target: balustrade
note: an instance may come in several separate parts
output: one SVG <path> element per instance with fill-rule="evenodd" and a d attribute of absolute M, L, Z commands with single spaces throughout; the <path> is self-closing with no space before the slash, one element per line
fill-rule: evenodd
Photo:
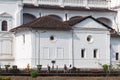
<path fill-rule="evenodd" d="M 108 2 L 109 3 L 107 0 L 23 0 L 23 3 L 31 4 L 35 4 L 48 5 L 52 5 L 65 6 L 79 7 L 90 7 L 103 8 L 108 8 L 109 6 Z"/>
<path fill-rule="evenodd" d="M 108 6 L 108 2 L 105 0 L 88 0 L 88 6 L 91 7 L 96 7 L 107 8 Z"/>
<path fill-rule="evenodd" d="M 31 3 L 32 5 L 33 0 L 23 0 L 23 3 L 29 3 L 27 4 Z"/>
<path fill-rule="evenodd" d="M 63 0 L 63 5 L 66 6 L 85 6 L 85 0 Z"/>
<path fill-rule="evenodd" d="M 59 1 L 61 0 L 38 0 L 38 4 L 42 4 L 49 5 L 59 5 L 61 3 Z"/>

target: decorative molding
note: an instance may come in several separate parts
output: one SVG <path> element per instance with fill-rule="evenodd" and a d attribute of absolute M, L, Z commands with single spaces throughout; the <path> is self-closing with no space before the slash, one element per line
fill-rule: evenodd
<path fill-rule="evenodd" d="M 6 12 L 4 12 L 0 14 L 0 17 L 9 18 L 13 18 L 11 17 L 13 16 Z"/>
<path fill-rule="evenodd" d="M 4 61 L 10 60 L 14 60 L 15 58 L 13 56 L 9 55 L 5 56 L 7 55 L 0 55 L 0 60 L 6 60 Z"/>

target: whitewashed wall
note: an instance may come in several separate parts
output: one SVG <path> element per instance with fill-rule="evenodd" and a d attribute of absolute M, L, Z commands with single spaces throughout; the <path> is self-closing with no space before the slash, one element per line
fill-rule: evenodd
<path fill-rule="evenodd" d="M 0 64 L 3 69 L 4 67 L 4 65 L 13 65 L 13 63 L 15 58 L 14 57 L 14 53 L 13 49 L 14 43 L 13 44 L 14 40 L 13 38 L 14 38 L 12 34 L 10 33 L 3 32 L 1 33 L 0 34 Z"/>
<path fill-rule="evenodd" d="M 117 64 L 120 64 L 120 38 L 118 37 L 112 37 L 111 40 L 111 63 L 113 66 L 114 67 L 118 67 Z M 118 53 L 119 54 L 118 59 L 117 61 L 116 58 L 116 53 Z"/>
<path fill-rule="evenodd" d="M 98 68 L 101 66 L 97 63 L 106 64 L 110 64 L 110 41 L 109 33 L 105 28 L 101 27 L 103 29 L 89 30 L 91 31 L 85 30 L 80 30 L 77 28 L 78 30 L 75 29 L 73 32 L 74 33 L 72 36 L 72 31 L 46 31 L 48 30 L 43 31 L 39 31 L 37 32 L 33 30 L 31 33 L 31 31 L 27 31 L 17 32 L 15 39 L 14 50 L 12 54 L 16 53 L 15 54 L 15 56 L 12 57 L 6 57 L 6 56 L 2 58 L 1 56 L 0 60 L 2 65 L 7 64 L 13 64 L 14 60 L 13 62 L 14 57 L 15 57 L 15 65 L 18 65 L 18 67 L 26 67 L 27 64 L 32 64 L 29 66 L 34 67 L 36 67 L 37 64 L 43 64 L 44 68 L 45 67 L 49 64 L 51 67 L 51 61 L 54 60 L 56 61 L 56 64 L 54 64 L 60 66 L 58 67 L 63 67 L 64 64 L 67 64 L 67 67 L 70 63 L 71 64 L 77 67 L 82 67 L 84 68 L 88 66 L 88 67 L 93 68 Z M 37 17 L 49 15 L 57 15 L 63 19 L 63 21 L 68 20 L 72 17 L 75 16 L 87 16 L 91 15 L 96 18 L 105 17 L 103 18 L 108 18 L 112 23 L 112 27 L 117 30 L 119 31 L 119 24 L 120 26 L 119 19 L 119 11 L 116 15 L 116 12 L 108 12 L 88 11 L 81 11 L 59 10 L 55 10 L 45 9 L 47 10 L 42 9 L 26 8 L 23 9 L 23 5 L 22 5 L 21 1 L 9 0 L 5 1 L 0 1 L 0 15 L 5 16 L 6 14 L 10 14 L 8 15 L 11 16 L 11 20 L 9 19 L 6 20 L 9 21 L 10 27 L 9 29 L 13 28 L 22 24 L 23 18 L 22 20 L 23 13 L 28 13 L 33 15 Z M 84 47 L 87 51 L 87 54 L 85 59 L 81 59 L 80 56 L 80 49 Z M 100 54 L 97 59 L 93 59 L 92 52 L 94 48 L 98 48 L 99 50 L 99 54 Z M 82 26 L 80 27 L 83 27 L 90 28 L 91 26 L 95 28 L 99 28 L 100 25 L 96 23 L 89 24 L 89 27 L 84 26 L 84 25 L 86 22 L 82 24 L 74 27 Z M 117 51 L 119 45 L 117 45 L 117 48 L 115 44 L 119 43 L 119 40 L 115 38 L 116 39 L 111 40 L 113 46 L 115 45 L 114 50 Z M 93 43 L 90 43 L 86 42 L 86 38 L 88 35 L 92 35 L 94 39 Z M 52 42 L 49 39 L 51 35 L 55 35 L 55 38 L 56 40 Z M 46 56 L 42 54 L 47 52 L 47 51 L 53 56 Z M 111 60 L 114 65 L 114 57 L 111 57 Z M 57 53 L 62 53 L 62 52 L 66 54 L 59 55 L 58 57 Z M 23 43 L 23 34 L 25 37 L 25 43 Z M 112 1 L 115 6 L 117 2 L 117 0 L 116 1 Z M 0 22 L 4 19 L 6 19 L 7 18 L 2 18 L 1 20 L 0 18 Z M 103 44 L 103 38 L 104 40 L 104 44 L 101 45 L 102 42 Z M 67 14 L 67 20 L 65 15 L 65 14 Z M 6 59 L 4 58 L 7 58 L 7 61 L 5 61 Z M 73 39 L 73 38 L 75 38 L 74 42 Z M 114 55 L 114 52 L 111 54 Z M 9 5 L 10 7 L 7 6 Z M 5 48 L 4 46 L 3 49 Z M 88 53 L 91 52 L 90 54 Z M 84 62 L 85 64 L 82 63 Z M 79 40 L 80 38 L 80 42 Z"/>
<path fill-rule="evenodd" d="M 106 27 L 89 18 L 90 19 L 85 20 L 80 23 L 75 25 L 74 28 L 75 29 L 74 32 L 73 38 L 74 42 L 73 47 L 74 45 L 74 54 L 73 52 L 74 56 L 74 66 L 81 68 L 102 68 L 101 66 L 104 64 L 108 64 L 109 66 L 110 62 L 110 37 L 109 32 Z M 83 48 L 85 51 L 85 57 L 83 58 L 82 59 L 81 54 L 82 56 L 81 51 Z M 94 49 L 98 49 L 97 50 L 96 58 L 94 58 Z M 87 42 L 87 37 L 90 36 L 92 37 L 90 43 L 88 40 Z"/>
<path fill-rule="evenodd" d="M 34 53 L 32 57 L 36 58 L 35 59 L 35 61 L 33 61 L 33 63 L 35 66 L 39 64 L 42 64 L 43 67 L 47 67 L 47 65 L 53 66 L 52 65 L 51 61 L 54 60 L 56 61 L 54 68 L 55 67 L 58 65 L 59 68 L 63 68 L 65 63 L 68 67 L 70 63 L 71 65 L 72 50 L 71 52 L 72 48 L 72 44 L 71 46 L 72 40 L 71 41 L 72 33 L 69 31 L 53 31 L 43 30 L 41 31 L 36 31 L 38 32 L 34 31 L 33 34 L 33 39 L 32 37 L 33 43 L 33 51 L 34 49 L 33 53 Z M 54 40 L 50 40 L 50 36 L 54 36 Z"/>
<path fill-rule="evenodd" d="M 14 44 L 15 49 L 14 47 L 15 53 L 15 63 L 14 64 L 19 66 L 17 67 L 23 68 L 27 67 L 27 63 L 28 65 L 29 63 L 31 68 L 32 53 L 32 49 L 31 36 L 31 32 L 28 30 L 24 30 L 26 31 L 22 30 L 24 31 L 18 32 L 17 33 L 15 36 L 15 46 Z"/>
<path fill-rule="evenodd" d="M 28 63 L 32 66 L 30 67 L 36 67 L 36 65 L 41 64 L 45 69 L 48 65 L 52 66 L 52 65 L 51 61 L 54 60 L 56 61 L 55 66 L 56 68 L 57 64 L 59 68 L 63 68 L 63 67 L 65 63 L 68 67 L 71 63 L 71 65 L 80 68 L 101 68 L 101 65 L 106 64 L 110 64 L 110 36 L 109 31 L 106 27 L 102 25 L 90 18 L 89 18 L 79 23 L 74 26 L 73 25 L 73 30 L 68 31 L 64 31 L 46 30 L 29 30 L 17 31 L 15 41 L 15 51 L 16 55 L 15 56 L 15 60 L 16 64 L 20 67 L 25 67 Z M 98 51 L 96 55 L 98 56 L 95 59 L 93 56 L 93 50 L 95 49 L 99 50 Z M 85 49 L 85 57 L 83 58 L 81 58 L 81 49 Z M 88 42 L 87 39 L 88 35 L 92 36 L 92 42 Z M 50 40 L 51 35 L 52 36 L 54 37 L 54 40 Z M 24 42 L 23 35 L 25 36 L 25 40 Z"/>

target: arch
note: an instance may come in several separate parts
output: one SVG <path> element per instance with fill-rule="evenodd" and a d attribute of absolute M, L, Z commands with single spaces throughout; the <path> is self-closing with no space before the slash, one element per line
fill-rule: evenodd
<path fill-rule="evenodd" d="M 23 24 L 27 23 L 35 19 L 36 17 L 33 15 L 28 13 L 24 13 L 23 16 Z"/>
<path fill-rule="evenodd" d="M 50 16 L 61 21 L 62 21 L 62 18 L 61 17 L 57 15 L 52 14 L 47 16 Z"/>
<path fill-rule="evenodd" d="M 4 31 L 7 31 L 7 21 L 5 20 L 3 21 L 2 22 L 2 29 L 0 30 Z"/>
<path fill-rule="evenodd" d="M 112 21 L 109 19 L 104 17 L 100 17 L 96 19 L 99 21 L 100 21 L 105 24 L 109 26 L 110 27 L 112 27 Z"/>
<path fill-rule="evenodd" d="M 83 18 L 83 16 L 74 16 L 68 19 L 71 20 L 79 18 Z"/>

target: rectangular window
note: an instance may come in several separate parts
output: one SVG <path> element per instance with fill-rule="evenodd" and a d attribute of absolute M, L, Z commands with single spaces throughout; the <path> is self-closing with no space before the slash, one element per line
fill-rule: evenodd
<path fill-rule="evenodd" d="M 25 34 L 23 34 L 23 43 L 25 43 Z"/>
<path fill-rule="evenodd" d="M 116 53 L 116 60 L 120 59 L 119 58 L 119 53 Z"/>
<path fill-rule="evenodd" d="M 85 56 L 85 49 L 82 49 L 81 52 L 81 58 L 84 58 Z"/>
<path fill-rule="evenodd" d="M 98 50 L 96 49 L 94 49 L 93 53 L 93 57 L 96 58 L 97 58 Z"/>

